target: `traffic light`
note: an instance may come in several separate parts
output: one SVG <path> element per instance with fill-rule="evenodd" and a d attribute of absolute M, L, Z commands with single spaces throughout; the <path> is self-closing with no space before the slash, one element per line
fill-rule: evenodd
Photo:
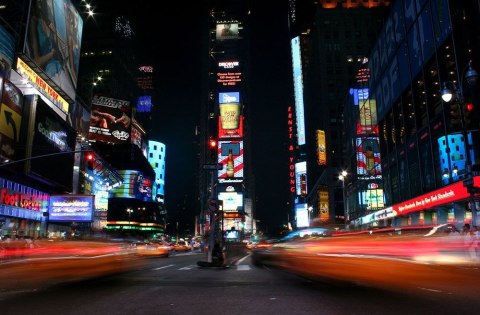
<path fill-rule="evenodd" d="M 468 128 L 466 129 L 473 127 L 472 124 L 475 120 L 475 107 L 473 103 L 469 102 L 464 104 L 464 114 L 465 128 Z"/>
<path fill-rule="evenodd" d="M 217 148 L 218 145 L 216 139 L 210 138 L 209 142 L 210 160 L 213 163 L 217 163 L 218 161 L 217 162 L 218 157 Z"/>
<path fill-rule="evenodd" d="M 94 167 L 94 157 L 93 153 L 87 153 L 86 155 L 87 169 L 91 171 L 93 171 Z"/>

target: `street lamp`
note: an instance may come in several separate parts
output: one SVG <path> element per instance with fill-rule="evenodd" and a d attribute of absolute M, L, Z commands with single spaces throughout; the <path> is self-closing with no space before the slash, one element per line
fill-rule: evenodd
<path fill-rule="evenodd" d="M 465 103 L 464 90 L 464 78 L 470 87 L 474 86 L 478 80 L 478 74 L 476 70 L 472 68 L 472 63 L 470 60 L 461 73 L 459 84 L 458 87 L 454 82 L 448 81 L 443 83 L 443 87 L 441 93 L 442 100 L 446 103 L 457 101 L 458 110 L 460 115 L 460 119 L 462 134 L 464 141 L 466 168 L 465 166 L 466 174 L 465 179 L 473 183 L 472 178 L 472 163 L 470 153 L 469 143 L 464 109 Z M 470 205 L 472 213 L 472 221 L 473 225 L 476 225 L 477 215 L 475 201 L 473 197 L 475 192 L 469 191 L 470 195 Z M 473 110 L 473 105 L 467 103 L 467 111 Z M 455 174 L 459 171 L 455 166 L 454 170 Z M 469 186 L 474 184 L 463 184 L 470 188 L 474 188 Z"/>
<path fill-rule="evenodd" d="M 478 72 L 471 67 L 471 60 L 467 65 L 462 72 L 462 76 L 460 78 L 459 87 L 454 82 L 448 81 L 443 83 L 443 87 L 441 91 L 441 97 L 444 102 L 448 103 L 457 99 L 460 103 L 464 103 L 463 88 L 463 79 L 467 79 L 466 80 L 469 86 L 472 86 L 476 84 L 478 80 Z"/>
<path fill-rule="evenodd" d="M 339 180 L 342 181 L 342 190 L 343 200 L 344 214 L 344 218 L 345 228 L 347 227 L 348 217 L 348 213 L 346 204 L 345 187 L 345 181 L 348 174 L 348 172 L 344 170 L 342 170 L 342 171 L 338 177 Z"/>
<path fill-rule="evenodd" d="M 129 227 L 130 229 L 131 219 L 131 214 L 133 211 L 133 209 L 127 208 L 126 210 L 128 214 Z"/>

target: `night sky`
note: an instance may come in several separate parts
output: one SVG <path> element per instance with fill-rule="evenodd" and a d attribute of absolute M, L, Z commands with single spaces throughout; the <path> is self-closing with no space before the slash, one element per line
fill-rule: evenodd
<path fill-rule="evenodd" d="M 194 198 L 198 190 L 198 181 L 194 173 L 198 168 L 198 159 L 199 147 L 194 132 L 200 120 L 200 88 L 202 49 L 201 5 L 203 1 L 189 0 L 179 2 L 136 0 L 134 9 L 130 6 L 116 6 L 118 10 L 131 19 L 139 46 L 138 57 L 152 63 L 156 74 L 155 88 L 157 97 L 153 118 L 151 138 L 166 144 L 166 181 L 165 200 L 170 222 L 179 221 L 180 229 L 193 229 L 194 215 L 199 212 L 199 202 Z M 252 49 L 250 62 L 252 66 L 250 81 L 252 85 L 250 103 L 252 116 L 249 120 L 252 131 L 253 145 L 251 149 L 254 176 L 256 181 L 256 219 L 260 220 L 259 226 L 264 230 L 271 231 L 280 225 L 287 224 L 288 198 L 287 121 L 287 106 L 292 105 L 293 91 L 287 17 L 287 0 L 278 1 L 252 1 Z M 154 10 L 154 5 L 162 8 Z"/>

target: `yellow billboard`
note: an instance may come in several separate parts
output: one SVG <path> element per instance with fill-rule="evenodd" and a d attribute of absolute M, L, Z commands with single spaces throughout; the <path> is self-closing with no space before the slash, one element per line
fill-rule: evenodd
<path fill-rule="evenodd" d="M 317 163 L 318 165 L 325 166 L 327 161 L 326 150 L 326 148 L 325 131 L 321 130 L 317 130 L 316 133 L 316 138 L 317 150 L 316 148 L 317 154 Z"/>

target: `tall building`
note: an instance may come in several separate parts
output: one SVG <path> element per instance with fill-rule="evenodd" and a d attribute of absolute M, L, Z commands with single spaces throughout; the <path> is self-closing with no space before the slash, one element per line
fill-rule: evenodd
<path fill-rule="evenodd" d="M 118 13 L 118 6 L 99 3 L 97 10 L 104 10 L 93 23 L 89 23 L 85 29 L 80 62 L 79 83 L 79 96 L 91 113 L 88 137 L 90 145 L 100 158 L 108 162 L 111 166 L 123 179 L 121 184 L 105 191 L 92 184 L 89 194 L 104 194 L 107 200 L 106 211 L 96 211 L 95 222 L 98 227 L 116 232 L 125 231 L 147 235 L 164 232 L 164 218 L 165 210 L 162 198 L 157 198 L 158 185 L 156 171 L 148 159 L 149 153 L 149 124 L 154 101 L 153 68 L 136 58 L 137 44 L 133 23 L 125 16 Z M 94 168 L 93 174 L 102 173 L 101 169 Z"/>
<path fill-rule="evenodd" d="M 203 170 L 200 176 L 200 203 L 201 211 L 199 223 L 203 226 L 198 230 L 208 232 L 216 224 L 215 234 L 219 235 L 220 231 L 235 230 L 244 233 L 253 233 L 253 178 L 251 169 L 248 118 L 249 107 L 248 78 L 248 1 L 211 1 L 208 5 L 208 18 L 206 28 L 206 43 L 204 69 L 206 83 L 203 89 L 202 113 L 200 131 L 201 143 L 200 170 L 206 165 L 219 165 L 219 169 Z M 218 145 L 214 148 L 208 148 L 209 141 L 214 139 Z M 217 209 L 221 210 L 216 216 L 211 213 Z M 213 157 L 208 150 L 214 150 Z"/>
<path fill-rule="evenodd" d="M 359 206 L 351 218 L 351 227 L 362 228 L 393 226 L 410 226 L 436 224 L 451 224 L 460 229 L 465 224 L 478 225 L 478 194 L 480 185 L 479 170 L 479 105 L 478 71 L 480 66 L 479 33 L 480 10 L 478 1 L 459 1 L 442 0 L 438 1 L 394 1 L 389 16 L 369 54 L 369 67 L 371 76 L 368 84 L 369 96 L 361 103 L 373 105 L 378 122 L 379 148 L 386 206 L 376 212 Z"/>
<path fill-rule="evenodd" d="M 338 179 L 341 171 L 346 169 L 350 162 L 346 157 L 345 134 L 343 119 L 345 100 L 350 97 L 349 90 L 358 84 L 355 76 L 367 74 L 359 74 L 382 25 L 389 8 L 390 1 L 318 1 L 310 30 L 302 33 L 309 33 L 308 58 L 308 67 L 304 70 L 305 92 L 305 145 L 299 147 L 298 152 L 306 156 L 307 195 L 304 201 L 310 212 L 310 221 L 315 220 L 323 224 L 344 223 L 344 199 L 345 183 Z"/>
<path fill-rule="evenodd" d="M 50 2 L 31 0 L 27 1 L 4 1 L 1 6 L 0 33 L 1 42 L 0 49 L 0 110 L 3 117 L 8 117 L 6 123 L 0 123 L 0 187 L 2 194 L 0 205 L 1 234 L 33 236 L 66 236 L 67 232 L 83 231 L 88 233 L 93 220 L 94 206 L 92 196 L 78 193 L 79 185 L 87 185 L 89 181 L 81 175 L 87 167 L 86 154 L 90 150 L 83 141 L 89 117 L 85 115 L 77 100 L 79 53 L 85 16 L 80 8 L 70 0 L 57 1 L 55 6 Z M 107 169 L 101 176 L 104 185 L 112 185 L 118 182 L 118 177 Z M 62 206 L 69 203 L 86 205 L 67 210 Z M 49 24 L 50 36 L 40 32 Z"/>

